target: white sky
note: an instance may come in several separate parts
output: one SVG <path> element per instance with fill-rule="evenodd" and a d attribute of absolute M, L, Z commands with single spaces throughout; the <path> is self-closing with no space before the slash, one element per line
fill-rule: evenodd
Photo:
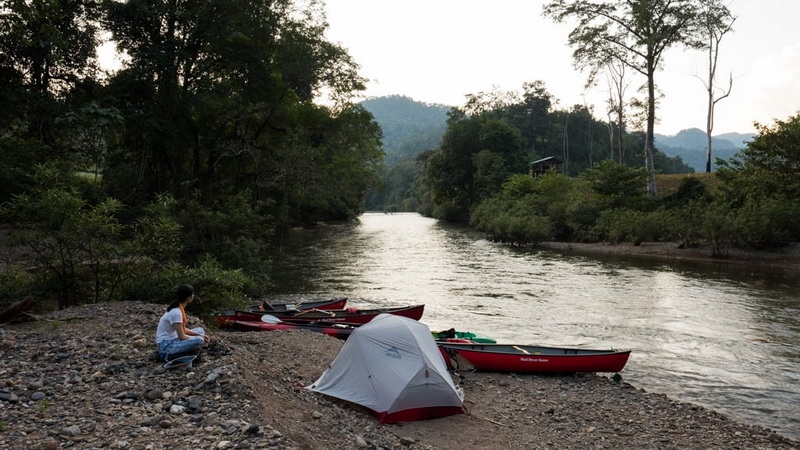
<path fill-rule="evenodd" d="M 370 80 L 365 96 L 403 95 L 422 102 L 462 106 L 466 95 L 496 89 L 521 92 L 523 83 L 542 80 L 563 109 L 581 103 L 595 104 L 596 117 L 605 118 L 604 99 L 608 96 L 605 85 L 584 92 L 585 75 L 573 68 L 572 49 L 567 46 L 568 25 L 556 24 L 541 16 L 542 0 L 325 0 L 329 26 L 327 40 L 341 44 L 361 67 L 360 74 Z M 734 79 L 732 94 L 717 104 L 714 134 L 729 132 L 754 132 L 753 121 L 769 126 L 776 119 L 783 120 L 800 112 L 800 33 L 796 32 L 800 9 L 800 0 L 731 0 L 728 7 L 737 18 L 733 32 L 726 35 L 721 44 L 717 85 L 726 85 L 729 73 Z M 705 52 L 679 49 L 667 53 L 656 81 L 665 96 L 659 108 L 656 132 L 671 135 L 683 129 L 695 127 L 704 130 L 707 110 L 705 88 L 700 79 L 707 70 Z M 637 78 L 631 90 L 640 84 Z"/>

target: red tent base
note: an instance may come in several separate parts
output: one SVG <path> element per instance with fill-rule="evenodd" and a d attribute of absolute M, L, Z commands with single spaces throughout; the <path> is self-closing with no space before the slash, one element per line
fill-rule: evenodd
<path fill-rule="evenodd" d="M 388 424 L 422 420 L 427 420 L 459 414 L 463 414 L 466 412 L 464 408 L 459 406 L 443 406 L 439 407 L 431 407 L 417 408 L 399 411 L 391 413 L 383 412 L 374 412 L 378 418 L 380 423 L 384 424 Z"/>

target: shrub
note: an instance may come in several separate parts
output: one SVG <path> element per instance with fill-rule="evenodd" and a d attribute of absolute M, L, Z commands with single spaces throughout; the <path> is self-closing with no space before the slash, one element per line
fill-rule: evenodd
<path fill-rule="evenodd" d="M 800 227 L 797 220 L 800 215 L 800 203 L 787 199 L 782 194 L 773 197 L 749 198 L 741 208 L 737 210 L 737 218 L 740 243 L 759 249 L 786 245 L 798 239 L 800 235 Z"/>
<path fill-rule="evenodd" d="M 0 273 L 0 310 L 4 309 L 10 305 L 30 297 L 37 298 L 41 298 L 43 295 L 42 283 L 36 276 L 24 270 L 22 267 L 15 264 L 8 264 L 3 266 L 3 270 Z"/>
<path fill-rule="evenodd" d="M 264 255 L 268 253 L 268 247 L 275 228 L 274 219 L 268 214 L 269 204 L 252 202 L 248 193 L 240 192 L 206 206 L 198 196 L 172 208 L 174 216 L 182 228 L 185 250 L 182 259 L 188 263 L 206 254 L 211 254 L 225 267 L 239 268 L 253 274 L 267 274 L 270 262 Z"/>
<path fill-rule="evenodd" d="M 735 215 L 731 210 L 718 203 L 712 203 L 707 209 L 703 216 L 702 229 L 703 234 L 706 238 L 711 246 L 711 255 L 720 257 L 728 255 L 729 247 L 736 241 L 737 231 L 737 223 Z"/>
<path fill-rule="evenodd" d="M 551 238 L 553 226 L 550 219 L 540 214 L 536 213 L 534 209 L 529 207 L 529 202 L 533 197 L 529 195 L 521 199 L 513 200 L 505 200 L 498 198 L 494 198 L 481 203 L 475 210 L 472 216 L 471 225 L 477 229 L 486 232 L 491 240 L 519 245 L 535 243 Z"/>
<path fill-rule="evenodd" d="M 639 246 L 644 241 L 657 240 L 664 236 L 666 228 L 662 211 L 646 212 L 628 209 L 613 209 L 603 211 L 600 215 L 594 228 L 594 233 L 602 239 L 615 243 L 627 241 Z"/>

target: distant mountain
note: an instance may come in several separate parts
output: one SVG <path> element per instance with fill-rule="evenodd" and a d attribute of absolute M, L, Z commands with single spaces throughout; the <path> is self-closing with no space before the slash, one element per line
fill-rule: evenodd
<path fill-rule="evenodd" d="M 684 162 L 699 172 L 705 171 L 706 157 L 706 132 L 696 128 L 692 128 L 681 131 L 672 137 L 655 133 L 655 147 L 670 157 L 680 156 Z M 756 134 L 728 133 L 712 137 L 712 171 L 715 167 L 714 161 L 718 158 L 727 160 L 734 156 L 738 151 L 746 147 L 747 143 L 753 139 Z"/>
<path fill-rule="evenodd" d="M 753 140 L 756 134 L 750 133 L 737 133 L 736 132 L 721 134 L 715 137 L 720 139 L 724 139 L 730 141 L 740 149 L 746 147 L 747 143 Z M 712 140 L 712 151 L 714 144 Z"/>
<path fill-rule="evenodd" d="M 395 95 L 368 99 L 360 103 L 364 108 L 371 113 L 383 130 L 383 147 L 387 155 L 386 160 L 390 165 L 404 159 L 412 158 L 425 151 L 437 148 L 446 130 L 447 115 L 452 107 L 443 105 L 422 103 L 407 97 Z"/>

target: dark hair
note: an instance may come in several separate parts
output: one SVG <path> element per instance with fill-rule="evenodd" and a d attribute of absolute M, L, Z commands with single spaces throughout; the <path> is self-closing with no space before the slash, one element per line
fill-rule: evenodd
<path fill-rule="evenodd" d="M 177 291 L 177 299 L 168 305 L 167 312 L 177 307 L 183 301 L 189 297 L 194 294 L 194 289 L 191 285 L 187 284 L 183 284 L 178 287 L 176 293 Z"/>
<path fill-rule="evenodd" d="M 181 301 L 194 294 L 194 289 L 191 285 L 187 284 L 182 284 L 184 285 L 180 285 L 177 289 L 177 292 L 178 300 Z"/>

